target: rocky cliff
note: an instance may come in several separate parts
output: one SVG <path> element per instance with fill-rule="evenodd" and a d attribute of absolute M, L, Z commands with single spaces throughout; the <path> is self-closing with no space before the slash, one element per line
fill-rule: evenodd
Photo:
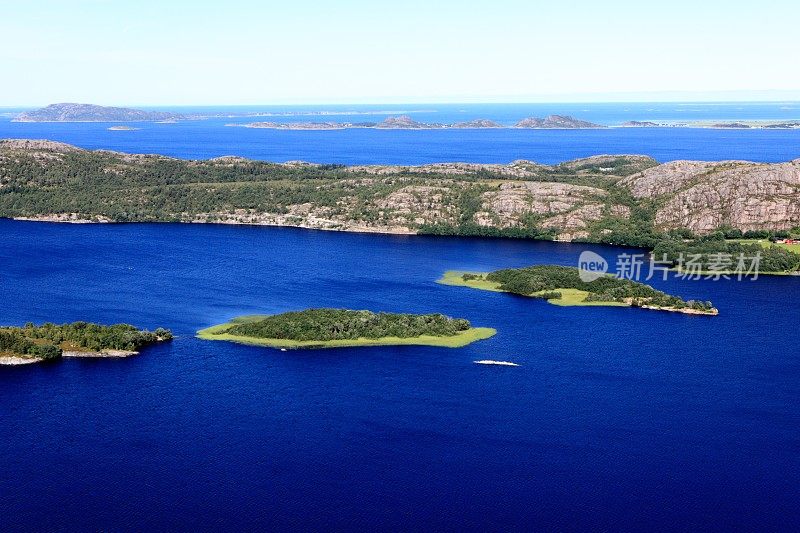
<path fill-rule="evenodd" d="M 655 215 L 656 226 L 661 229 L 687 228 L 699 233 L 706 233 L 725 225 L 743 230 L 786 230 L 800 226 L 800 159 L 788 163 L 762 164 L 739 161 L 711 162 L 675 161 L 645 170 L 621 180 L 620 185 L 629 188 L 634 198 L 654 200 L 658 206 Z"/>

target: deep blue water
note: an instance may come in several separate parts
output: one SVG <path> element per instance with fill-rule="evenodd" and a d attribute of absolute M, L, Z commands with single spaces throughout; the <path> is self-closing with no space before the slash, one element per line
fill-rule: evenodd
<path fill-rule="evenodd" d="M 659 288 L 685 296 L 713 300 L 722 312 L 718 317 L 699 317 L 621 308 L 563 308 L 524 298 L 437 285 L 433 281 L 446 269 L 482 270 L 539 263 L 575 264 L 583 245 L 498 240 L 362 235 L 273 228 L 157 224 L 80 226 L 0 221 L 1 323 L 85 320 L 171 327 L 179 337 L 128 360 L 66 360 L 46 365 L 0 369 L 0 527 L 35 530 L 294 529 L 330 530 L 629 529 L 731 529 L 788 530 L 800 528 L 800 358 L 796 332 L 800 317 L 800 278 L 764 277 L 756 281 L 654 281 Z M 192 332 L 239 314 L 280 312 L 315 306 L 336 306 L 410 312 L 443 312 L 499 329 L 496 337 L 461 349 L 410 347 L 289 352 L 196 340 Z M 485 367 L 472 362 L 484 358 L 516 361 L 520 368 Z M 610 260 L 619 249 L 591 246 Z"/>
<path fill-rule="evenodd" d="M 679 121 L 789 120 L 800 119 L 800 102 L 781 103 L 694 103 L 568 104 L 516 104 L 328 106 L 273 106 L 213 108 L 171 108 L 182 113 L 221 113 L 238 114 L 268 112 L 279 116 L 222 118 L 166 124 L 139 123 L 140 131 L 108 131 L 109 123 L 15 123 L 10 120 L 15 110 L 6 109 L 0 119 L 0 138 L 42 138 L 65 142 L 89 149 L 108 149 L 134 153 L 157 153 L 176 157 L 196 159 L 232 155 L 278 162 L 290 160 L 347 164 L 416 164 L 457 161 L 489 163 L 507 163 L 519 158 L 549 164 L 600 154 L 645 154 L 663 162 L 678 159 L 716 160 L 743 159 L 764 162 L 779 162 L 800 158 L 800 130 L 721 130 L 676 128 L 585 130 L 423 130 L 419 131 L 356 129 L 332 131 L 286 131 L 224 127 L 227 123 L 265 120 L 282 122 L 301 121 L 379 121 L 391 114 L 406 113 L 419 121 L 447 123 L 478 118 L 489 118 L 505 124 L 513 124 L 521 118 L 551 114 L 567 114 L 606 125 L 617 125 L 628 120 Z M 332 115 L 296 115 L 323 111 Z"/>

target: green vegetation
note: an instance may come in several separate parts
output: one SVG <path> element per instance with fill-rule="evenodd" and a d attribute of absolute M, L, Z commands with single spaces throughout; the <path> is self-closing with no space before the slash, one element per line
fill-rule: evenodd
<path fill-rule="evenodd" d="M 46 323 L 39 326 L 29 323 L 22 327 L 0 327 L 0 355 L 16 357 L 47 360 L 60 358 L 64 350 L 83 352 L 99 352 L 105 350 L 115 350 L 134 351 L 146 345 L 172 339 L 172 333 L 168 330 L 159 328 L 152 332 L 141 330 L 126 324 L 107 326 L 84 322 L 76 322 L 62 325 Z"/>
<path fill-rule="evenodd" d="M 642 283 L 610 276 L 605 276 L 590 282 L 581 281 L 578 268 L 549 265 L 539 265 L 525 268 L 499 270 L 489 273 L 474 273 L 449 271 L 440 279 L 439 283 L 500 292 L 506 292 L 544 299 L 551 303 L 567 306 L 580 305 L 627 306 L 653 308 L 701 314 L 717 314 L 716 310 L 711 303 L 692 300 L 686 301 L 678 297 L 669 295 Z"/>
<path fill-rule="evenodd" d="M 458 347 L 493 336 L 496 332 L 490 328 L 473 328 L 467 320 L 450 318 L 440 314 L 417 315 L 336 309 L 310 309 L 303 311 L 268 316 L 260 315 L 240 317 L 228 323 L 204 329 L 198 332 L 198 337 L 207 340 L 222 340 L 281 348 L 321 348 L 355 346 L 392 345 L 424 345 Z"/>
<path fill-rule="evenodd" d="M 791 273 L 800 270 L 800 255 L 787 246 L 776 245 L 766 239 L 762 241 L 744 239 L 726 239 L 723 232 L 716 232 L 706 236 L 689 240 L 674 238 L 664 238 L 653 247 L 653 256 L 660 261 L 664 259 L 674 266 L 686 271 L 690 261 L 702 271 L 734 272 L 740 270 L 744 273 L 753 266 L 754 257 L 759 256 L 758 269 L 759 274 L 778 273 Z"/>
<path fill-rule="evenodd" d="M 311 205 L 328 219 L 345 223 L 396 224 L 404 209 L 386 202 L 391 193 L 411 187 L 435 187 L 443 189 L 446 217 L 433 213 L 422 222 L 416 222 L 417 213 L 412 213 L 403 224 L 413 230 L 436 234 L 478 235 L 551 239 L 555 233 L 552 229 L 538 227 L 536 216 L 521 221 L 520 227 L 503 229 L 486 228 L 476 223 L 473 217 L 482 207 L 481 193 L 498 190 L 510 177 L 484 168 L 462 174 L 411 169 L 380 174 L 334 165 L 286 165 L 235 158 L 222 158 L 203 161 L 187 161 L 158 156 L 128 155 L 105 151 L 90 151 L 60 148 L 34 150 L 0 147 L 0 217 L 27 217 L 75 213 L 86 219 L 100 219 L 118 222 L 189 221 L 198 217 L 213 222 L 227 215 L 262 214 L 294 216 L 293 207 Z M 524 179 L 612 188 L 615 179 L 597 165 L 586 164 L 553 166 L 531 165 L 536 174 Z M 617 169 L 624 175 L 655 165 L 655 160 L 619 157 L 608 162 L 608 168 Z"/>
<path fill-rule="evenodd" d="M 51 215 L 58 220 L 73 218 L 122 222 L 167 221 L 227 221 L 344 229 L 415 232 L 424 234 L 552 240 L 566 231 L 547 208 L 527 210 L 524 206 L 533 201 L 537 187 L 524 181 L 582 186 L 570 213 L 592 205 L 599 213 L 585 219 L 586 228 L 578 233 L 584 241 L 647 248 L 677 264 L 681 253 L 720 254 L 751 254 L 760 244 L 740 240 L 788 238 L 790 231 L 742 231 L 728 227 L 701 238 L 685 228 L 661 232 L 655 223 L 656 213 L 663 207 L 664 197 L 638 198 L 619 180 L 657 164 L 653 159 L 631 156 L 591 158 L 550 166 L 521 161 L 509 166 L 447 167 L 388 167 L 384 169 L 348 168 L 338 165 L 276 164 L 231 157 L 200 161 L 188 161 L 159 156 L 129 155 L 105 151 L 87 151 L 50 143 L 27 148 L 24 144 L 0 141 L 0 217 L 39 217 Z M 800 260 L 789 246 L 765 247 L 759 272 L 784 273 L 800 270 Z M 507 212 L 503 204 L 524 205 Z"/>

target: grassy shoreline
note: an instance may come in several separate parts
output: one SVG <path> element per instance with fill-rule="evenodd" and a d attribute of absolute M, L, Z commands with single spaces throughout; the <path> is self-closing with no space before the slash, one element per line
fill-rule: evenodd
<path fill-rule="evenodd" d="M 561 298 L 551 298 L 545 300 L 551 304 L 565 307 L 574 306 L 589 306 L 622 307 L 630 307 L 630 305 L 622 302 L 584 301 L 589 292 L 577 289 L 563 288 L 553 290 L 562 294 Z M 468 274 L 483 276 L 488 273 L 482 272 L 472 272 L 452 270 L 447 272 L 436 282 L 443 285 L 467 287 L 469 288 L 494 292 L 510 293 L 499 288 L 499 284 L 485 280 L 464 280 L 462 276 Z M 536 292 L 531 296 L 536 296 Z"/>
<path fill-rule="evenodd" d="M 229 322 L 200 330 L 196 333 L 196 337 L 204 340 L 225 341 L 248 345 L 268 347 L 280 349 L 311 349 L 380 346 L 394 346 L 409 345 L 460 348 L 480 340 L 488 339 L 496 334 L 496 330 L 492 328 L 474 327 L 452 336 L 436 336 L 426 335 L 414 337 L 392 337 L 344 339 L 321 341 L 300 341 L 288 339 L 278 339 L 249 337 L 224 333 L 234 325 L 262 319 L 264 315 L 250 315 L 236 318 Z"/>
<path fill-rule="evenodd" d="M 619 299 L 615 301 L 596 300 L 586 299 L 594 293 L 575 288 L 552 288 L 527 294 L 502 289 L 500 283 L 485 278 L 490 273 L 478 272 L 471 272 L 451 270 L 444 273 L 437 283 L 450 286 L 458 286 L 494 292 L 504 292 L 532 298 L 544 299 L 551 304 L 565 307 L 580 306 L 625 307 L 636 307 L 644 309 L 695 315 L 702 315 L 713 316 L 718 314 L 718 309 L 712 308 L 707 310 L 688 307 L 657 305 L 640 300 L 634 297 Z M 465 274 L 475 278 L 465 279 Z M 551 298 L 547 297 L 555 292 L 556 296 Z"/>

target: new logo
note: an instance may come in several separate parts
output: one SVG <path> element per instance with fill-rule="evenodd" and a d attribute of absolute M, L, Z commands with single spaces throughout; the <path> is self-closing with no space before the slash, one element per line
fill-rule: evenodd
<path fill-rule="evenodd" d="M 578 265 L 579 271 L 579 276 L 581 280 L 588 283 L 596 280 L 604 276 L 608 271 L 608 263 L 603 257 L 596 253 L 587 250 L 582 252 L 579 257 Z"/>

